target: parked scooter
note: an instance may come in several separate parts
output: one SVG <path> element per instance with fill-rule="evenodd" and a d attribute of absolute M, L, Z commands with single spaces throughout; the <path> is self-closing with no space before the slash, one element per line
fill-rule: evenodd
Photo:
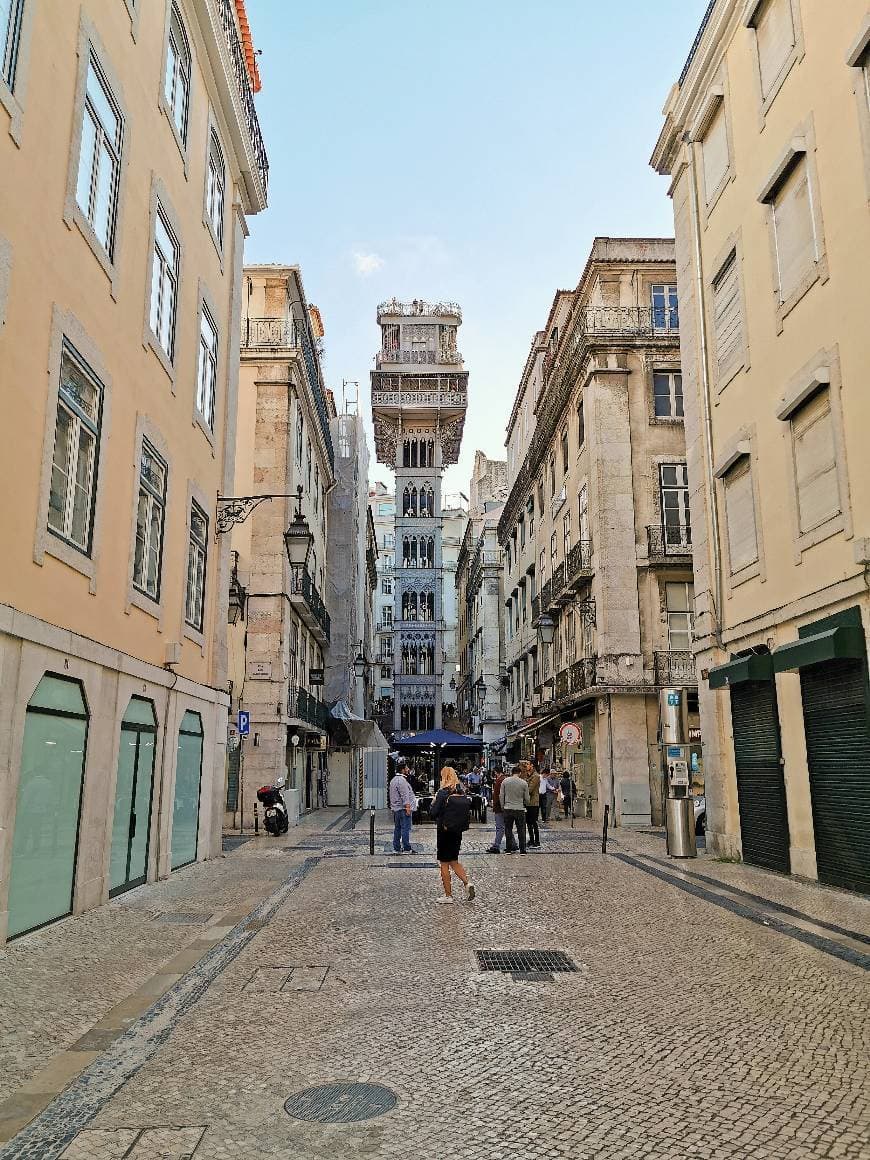
<path fill-rule="evenodd" d="M 289 828 L 289 815 L 281 791 L 285 783 L 281 778 L 274 786 L 264 786 L 258 789 L 257 797 L 264 807 L 264 825 L 267 832 L 274 836 L 278 836 L 287 832 Z"/>

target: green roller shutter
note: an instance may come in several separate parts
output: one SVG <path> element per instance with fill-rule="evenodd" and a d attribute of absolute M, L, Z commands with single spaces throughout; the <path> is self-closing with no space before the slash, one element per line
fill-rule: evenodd
<path fill-rule="evenodd" d="M 730 686 L 730 696 L 743 856 L 745 862 L 785 873 L 790 871 L 790 844 L 775 685 L 770 681 L 747 681 Z"/>
<path fill-rule="evenodd" d="M 865 661 L 840 659 L 801 668 L 800 674 L 818 875 L 821 882 L 870 894 L 870 726 L 868 720 L 866 665 Z"/>

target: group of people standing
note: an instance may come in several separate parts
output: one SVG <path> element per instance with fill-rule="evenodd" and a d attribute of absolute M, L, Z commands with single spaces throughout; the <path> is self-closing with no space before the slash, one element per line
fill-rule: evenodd
<path fill-rule="evenodd" d="M 545 767 L 538 771 L 532 761 L 520 761 L 497 777 L 494 785 L 492 807 L 495 819 L 495 834 L 493 843 L 488 849 L 488 853 L 500 853 L 502 841 L 506 840 L 506 854 L 526 854 L 528 849 L 537 849 L 541 846 L 538 820 L 548 822 L 552 808 L 561 803 L 566 819 L 571 815 L 575 792 L 573 781 L 568 774 Z"/>

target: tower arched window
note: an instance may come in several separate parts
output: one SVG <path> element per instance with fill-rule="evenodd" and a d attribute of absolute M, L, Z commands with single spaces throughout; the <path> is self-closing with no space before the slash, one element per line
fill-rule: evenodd
<path fill-rule="evenodd" d="M 402 620 L 417 620 L 418 604 L 417 593 L 412 591 L 403 593 L 402 598 Z"/>
<path fill-rule="evenodd" d="M 427 621 L 434 620 L 434 593 L 429 590 L 425 590 L 420 593 L 419 600 L 419 619 Z"/>
<path fill-rule="evenodd" d="M 420 516 L 429 517 L 434 517 L 434 492 L 430 484 L 425 484 L 421 486 L 419 497 L 419 512 Z"/>

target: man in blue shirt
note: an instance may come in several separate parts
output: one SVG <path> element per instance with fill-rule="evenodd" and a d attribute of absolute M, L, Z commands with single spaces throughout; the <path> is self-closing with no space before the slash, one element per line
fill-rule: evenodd
<path fill-rule="evenodd" d="M 412 817 L 415 801 L 415 795 L 407 779 L 408 767 L 404 762 L 390 783 L 389 790 L 389 803 L 394 819 L 393 849 L 395 853 L 414 853 L 410 840 Z"/>

